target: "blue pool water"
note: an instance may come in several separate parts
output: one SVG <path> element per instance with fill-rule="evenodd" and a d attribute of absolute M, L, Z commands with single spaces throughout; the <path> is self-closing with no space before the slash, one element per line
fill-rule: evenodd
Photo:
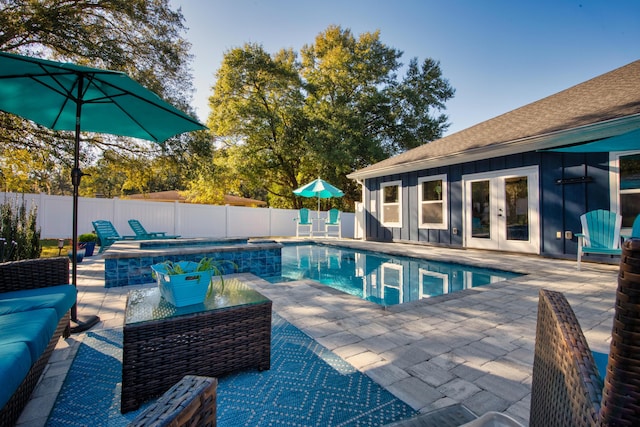
<path fill-rule="evenodd" d="M 406 257 L 393 256 L 385 254 L 317 244 L 305 244 L 303 245 L 285 245 L 282 249 L 282 271 L 281 276 L 265 278 L 272 283 L 309 279 L 384 306 L 393 305 L 446 294 L 469 288 L 481 286 L 519 276 L 522 274 L 498 270 L 468 266 L 454 263 L 436 262 Z"/>

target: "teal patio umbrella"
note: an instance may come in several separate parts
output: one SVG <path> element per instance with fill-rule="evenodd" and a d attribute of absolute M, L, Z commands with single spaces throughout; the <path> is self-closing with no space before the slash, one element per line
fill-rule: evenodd
<path fill-rule="evenodd" d="M 20 116 L 50 129 L 75 132 L 74 165 L 71 174 L 73 189 L 72 283 L 76 286 L 77 268 L 77 227 L 78 189 L 83 175 L 79 167 L 80 132 L 93 132 L 132 137 L 160 143 L 171 137 L 184 132 L 205 129 L 204 125 L 171 105 L 123 73 L 109 70 L 100 69 L 0 52 L 0 110 Z M 78 324 L 76 331 L 87 329 L 99 320 L 95 316 L 85 322 L 78 320 L 75 305 L 71 319 Z"/>
<path fill-rule="evenodd" d="M 317 179 L 293 191 L 296 195 L 308 198 L 318 198 L 318 206 L 317 210 L 319 219 L 320 215 L 320 199 L 343 197 L 344 193 L 342 191 L 318 177 Z"/>

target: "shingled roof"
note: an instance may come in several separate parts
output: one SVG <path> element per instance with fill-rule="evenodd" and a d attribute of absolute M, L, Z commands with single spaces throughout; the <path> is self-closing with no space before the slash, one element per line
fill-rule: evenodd
<path fill-rule="evenodd" d="M 640 64 L 639 60 L 545 98 L 437 140 L 428 143 L 352 173 L 349 177 L 355 179 L 372 177 L 435 166 L 492 157 L 504 155 L 508 146 L 513 151 L 522 152 L 613 136 L 640 126 Z"/>

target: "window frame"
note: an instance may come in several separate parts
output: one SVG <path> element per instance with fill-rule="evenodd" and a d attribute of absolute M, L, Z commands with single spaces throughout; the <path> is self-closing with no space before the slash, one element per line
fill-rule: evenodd
<path fill-rule="evenodd" d="M 640 150 L 631 150 L 629 151 L 618 151 L 609 153 L 609 161 L 610 181 L 609 181 L 614 188 L 610 188 L 610 202 L 611 210 L 622 214 L 622 194 L 635 194 L 640 193 L 640 189 L 633 189 L 621 190 L 621 174 L 620 159 L 627 156 L 640 155 Z M 623 233 L 631 231 L 631 227 L 625 227 L 622 228 Z"/>
<path fill-rule="evenodd" d="M 448 200 L 448 191 L 447 174 L 441 174 L 437 175 L 433 175 L 419 178 L 417 187 L 418 205 L 418 229 L 429 229 L 444 230 L 448 229 L 448 219 L 449 215 Z M 442 183 L 441 195 L 441 200 L 437 201 L 437 202 L 442 204 L 442 223 L 424 223 L 422 216 L 423 216 L 423 212 L 422 208 L 424 203 L 437 203 L 435 201 L 427 201 L 423 200 L 423 196 L 422 185 L 426 182 L 438 181 L 439 179 Z"/>
<path fill-rule="evenodd" d="M 396 181 L 392 181 L 384 182 L 380 184 L 380 216 L 381 224 L 386 227 L 393 228 L 402 228 L 402 213 L 403 215 L 402 206 L 402 183 L 401 179 Z M 385 203 L 385 197 L 384 192 L 387 187 L 392 187 L 395 186 L 398 188 L 398 199 L 397 203 Z M 398 209 L 398 221 L 395 222 L 391 221 L 387 221 L 385 218 L 385 206 L 395 206 L 397 205 Z"/>

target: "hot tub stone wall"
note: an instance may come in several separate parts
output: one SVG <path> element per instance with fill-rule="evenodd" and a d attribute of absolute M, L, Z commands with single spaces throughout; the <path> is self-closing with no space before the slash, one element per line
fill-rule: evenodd
<path fill-rule="evenodd" d="M 157 256 L 147 256 L 120 258 L 105 258 L 105 288 L 145 284 L 154 282 L 149 266 L 169 260 L 174 262 L 181 261 L 191 261 L 198 262 L 205 256 L 217 261 L 227 260 L 235 263 L 237 269 L 228 263 L 222 263 L 219 267 L 224 274 L 241 273 L 250 273 L 264 277 L 281 275 L 281 247 L 273 248 L 249 249 L 239 247 L 237 251 L 223 251 L 213 250 L 201 253 L 185 254 L 165 254 Z"/>

